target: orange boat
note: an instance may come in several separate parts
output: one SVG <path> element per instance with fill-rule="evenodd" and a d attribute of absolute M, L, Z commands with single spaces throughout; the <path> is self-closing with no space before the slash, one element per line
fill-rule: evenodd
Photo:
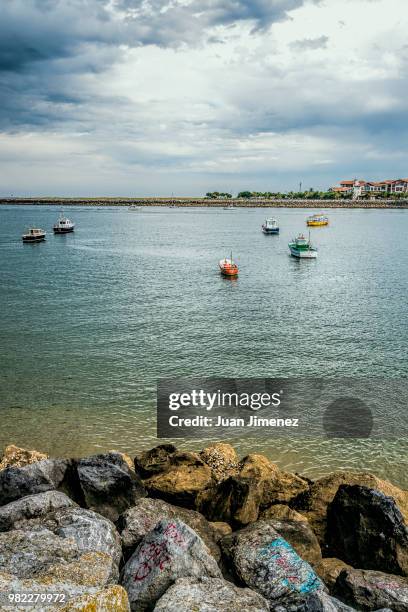
<path fill-rule="evenodd" d="M 231 254 L 230 258 L 225 258 L 219 261 L 219 266 L 221 273 L 222 274 L 229 277 L 233 277 L 238 275 L 238 267 L 235 263 L 232 258 L 232 251 Z"/>

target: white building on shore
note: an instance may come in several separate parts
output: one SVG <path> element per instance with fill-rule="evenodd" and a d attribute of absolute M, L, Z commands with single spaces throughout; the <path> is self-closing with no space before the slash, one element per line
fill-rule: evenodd
<path fill-rule="evenodd" d="M 403 179 L 389 180 L 374 182 L 375 181 L 356 180 L 345 180 L 340 182 L 339 186 L 330 187 L 330 191 L 346 195 L 351 195 L 355 199 L 360 197 L 373 196 L 373 197 L 377 194 L 383 194 L 387 195 L 408 193 L 408 178 Z"/>

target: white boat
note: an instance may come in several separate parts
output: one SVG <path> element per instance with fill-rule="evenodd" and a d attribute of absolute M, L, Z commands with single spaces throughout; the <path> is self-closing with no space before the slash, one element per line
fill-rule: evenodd
<path fill-rule="evenodd" d="M 262 229 L 263 233 L 268 234 L 279 234 L 279 226 L 277 220 L 273 218 L 269 218 L 267 219 L 266 219 L 264 224 L 262 224 Z"/>
<path fill-rule="evenodd" d="M 61 212 L 60 216 L 57 222 L 53 225 L 53 230 L 55 234 L 63 234 L 73 232 L 75 227 L 75 224 L 70 220 L 63 215 L 63 212 Z"/>
<path fill-rule="evenodd" d="M 131 211 L 135 211 L 135 210 L 137 211 L 141 209 L 141 207 L 134 205 L 132 205 L 128 207 L 128 210 Z"/>
<path fill-rule="evenodd" d="M 301 259 L 313 259 L 317 258 L 317 248 L 313 247 L 310 241 L 310 235 L 308 240 L 303 234 L 299 234 L 292 242 L 288 244 L 292 256 Z"/>
<path fill-rule="evenodd" d="M 230 210 L 235 208 L 235 207 L 232 203 L 227 206 L 223 207 L 224 210 Z"/>

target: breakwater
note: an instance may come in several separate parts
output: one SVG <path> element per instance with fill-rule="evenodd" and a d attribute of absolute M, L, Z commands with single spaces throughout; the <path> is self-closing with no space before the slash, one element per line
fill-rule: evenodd
<path fill-rule="evenodd" d="M 121 207 L 136 206 L 147 207 L 151 206 L 176 207 L 204 207 L 217 208 L 232 205 L 241 208 L 297 208 L 370 209 L 408 209 L 408 200 L 386 200 L 382 199 L 362 200 L 294 199 L 266 199 L 262 198 L 256 199 L 219 199 L 215 200 L 204 198 L 171 198 L 149 197 L 139 198 L 135 197 L 123 198 L 110 197 L 102 198 L 63 198 L 53 197 L 45 198 L 0 198 L 0 205 L 43 205 L 66 206 L 89 206 L 93 207 L 116 206 Z"/>
<path fill-rule="evenodd" d="M 110 610 L 131 612 L 210 609 L 219 612 L 236 608 L 260 612 L 330 610 L 334 612 L 385 611 L 406 612 L 408 604 L 407 492 L 368 473 L 336 472 L 314 482 L 295 473 L 283 472 L 261 454 L 250 454 L 240 459 L 232 445 L 216 442 L 197 452 L 181 451 L 171 444 L 163 444 L 132 457 L 114 451 L 78 459 L 50 459 L 43 453 L 7 446 L 0 464 L 0 600 L 6 604 L 0 609 L 18 611 L 43 609 L 56 610 Z"/>

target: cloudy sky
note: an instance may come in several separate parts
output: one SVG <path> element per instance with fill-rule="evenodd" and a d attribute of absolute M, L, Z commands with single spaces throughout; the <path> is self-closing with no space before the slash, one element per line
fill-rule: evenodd
<path fill-rule="evenodd" d="M 408 176 L 407 139 L 408 75 L 408 14 L 405 0 L 0 0 L 0 191 L 1 195 L 200 195 L 209 190 L 296 190 L 301 180 L 304 187 L 326 188 L 344 178 L 378 179 Z"/>

